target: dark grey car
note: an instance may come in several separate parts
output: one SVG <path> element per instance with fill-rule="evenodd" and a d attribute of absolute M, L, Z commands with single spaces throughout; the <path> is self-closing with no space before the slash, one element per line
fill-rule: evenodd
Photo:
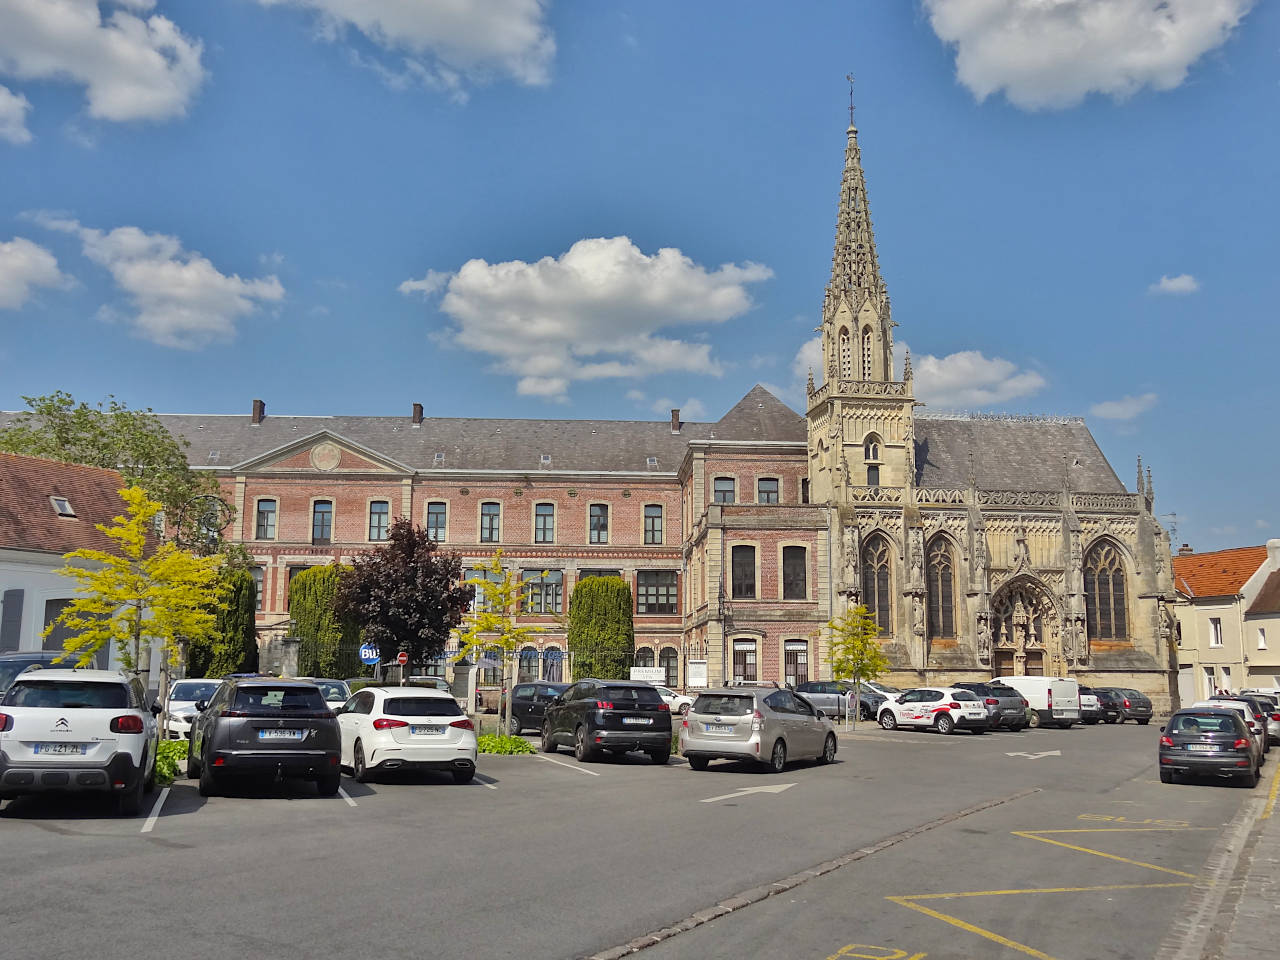
<path fill-rule="evenodd" d="M 1241 715 L 1233 709 L 1192 708 L 1174 714 L 1167 725 L 1162 727 L 1158 758 L 1160 778 L 1163 783 L 1174 783 L 1179 775 L 1210 776 L 1232 779 L 1248 787 L 1255 787 L 1259 780 L 1258 757 L 1252 746 L 1253 738 Z"/>
<path fill-rule="evenodd" d="M 339 790 L 341 735 L 338 721 L 314 683 L 263 677 L 226 680 L 209 704 L 197 703 L 198 714 L 193 722 L 188 749 L 188 777 L 199 780 L 200 794 L 207 797 L 218 792 L 230 777 L 241 775 L 261 775 L 304 778 L 315 781 L 321 795 L 332 796 Z"/>
<path fill-rule="evenodd" d="M 983 700 L 988 712 L 990 726 L 992 730 L 1002 727 L 1014 732 L 1019 731 L 1027 726 L 1027 702 L 1018 691 L 1005 684 L 990 682 L 957 682 L 952 686 L 970 691 Z"/>

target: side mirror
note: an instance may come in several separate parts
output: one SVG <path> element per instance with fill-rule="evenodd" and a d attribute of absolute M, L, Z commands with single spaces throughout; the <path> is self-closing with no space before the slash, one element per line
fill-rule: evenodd
<path fill-rule="evenodd" d="M 1165 725 L 1161 725 L 1159 729 L 1159 732 L 1164 733 L 1166 729 Z"/>
<path fill-rule="evenodd" d="M 200 713 L 203 713 L 207 709 L 208 705 L 207 701 L 200 700 L 195 703 L 195 710 Z"/>
<path fill-rule="evenodd" d="M 820 710 L 816 710 L 816 715 L 818 719 L 826 719 L 826 715 L 824 711 Z"/>
<path fill-rule="evenodd" d="M 551 705 L 563 705 L 564 701 L 562 696 L 557 695 L 550 701 Z"/>
<path fill-rule="evenodd" d="M 163 711 L 162 705 L 158 702 L 153 702 L 150 707 L 150 711 L 153 716 L 159 716 Z"/>

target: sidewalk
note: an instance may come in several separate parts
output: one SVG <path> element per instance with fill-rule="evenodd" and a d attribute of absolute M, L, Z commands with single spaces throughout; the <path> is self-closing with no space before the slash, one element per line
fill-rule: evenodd
<path fill-rule="evenodd" d="M 1249 844 L 1236 869 L 1232 884 L 1239 894 L 1224 905 L 1217 924 L 1225 932 L 1221 950 L 1215 952 L 1219 960 L 1257 960 L 1275 955 L 1280 939 L 1280 810 L 1277 803 L 1277 794 L 1280 790 L 1280 769 L 1263 783 L 1269 786 L 1266 802 L 1252 832 Z"/>

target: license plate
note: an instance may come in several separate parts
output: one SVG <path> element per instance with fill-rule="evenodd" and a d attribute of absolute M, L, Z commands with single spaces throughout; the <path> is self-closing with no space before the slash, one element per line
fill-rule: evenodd
<path fill-rule="evenodd" d="M 713 724 L 704 724 L 705 732 L 712 734 L 731 734 L 735 728 L 731 725 Z"/>
<path fill-rule="evenodd" d="M 1189 751 L 1198 752 L 1215 752 L 1219 749 L 1216 745 L 1210 744 L 1188 744 L 1184 747 Z"/>
<path fill-rule="evenodd" d="M 260 729 L 258 732 L 258 739 L 263 740 L 301 740 L 304 732 L 300 729 Z"/>
<path fill-rule="evenodd" d="M 410 725 L 410 733 L 413 735 L 438 735 L 443 733 L 444 728 L 437 725 Z"/>
<path fill-rule="evenodd" d="M 623 717 L 622 721 L 624 725 L 650 725 L 652 722 L 652 718 L 630 717 Z"/>
<path fill-rule="evenodd" d="M 36 743 L 33 748 L 33 753 L 49 755 L 84 755 L 87 751 L 87 745 L 75 743 Z"/>
<path fill-rule="evenodd" d="M 1068 712 L 1064 710 L 1054 710 L 1051 714 L 1055 717 L 1063 717 L 1067 716 Z"/>

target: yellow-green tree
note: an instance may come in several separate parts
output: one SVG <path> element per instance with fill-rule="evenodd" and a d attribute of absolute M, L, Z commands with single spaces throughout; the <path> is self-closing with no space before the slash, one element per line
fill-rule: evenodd
<path fill-rule="evenodd" d="M 466 615 L 465 627 L 459 634 L 459 652 L 456 659 L 485 657 L 495 650 L 501 653 L 501 669 L 504 689 L 510 690 L 511 684 L 508 668 L 513 663 L 516 652 L 528 643 L 535 634 L 542 632 L 542 628 L 535 625 L 521 625 L 516 622 L 523 589 L 515 570 L 502 567 L 502 552 L 499 548 L 487 562 L 476 569 L 485 575 L 464 581 L 477 589 L 472 611 Z M 508 729 L 510 695 L 502 698 L 499 716 L 503 732 Z"/>
<path fill-rule="evenodd" d="M 860 708 L 861 685 L 865 681 L 875 681 L 890 669 L 890 664 L 879 641 L 879 625 L 864 605 L 859 605 L 828 622 L 833 677 L 854 682 L 854 701 L 846 715 L 852 717 L 855 728 Z"/>
<path fill-rule="evenodd" d="M 148 552 L 147 534 L 154 529 L 154 517 L 163 507 L 148 497 L 141 487 L 134 485 L 120 491 L 128 515 L 115 517 L 110 525 L 98 523 L 97 528 L 114 542 L 114 552 L 83 549 L 64 554 L 65 565 L 57 572 L 77 580 L 76 596 L 44 631 L 45 638 L 59 625 L 71 632 L 64 644 L 64 659 L 74 658 L 78 666 L 86 666 L 105 645 L 114 645 L 126 670 L 138 670 L 142 651 L 158 641 L 165 666 L 177 665 L 181 642 L 203 640 L 215 632 L 216 608 L 209 600 L 217 598 L 222 556 L 200 557 L 167 542 Z"/>

